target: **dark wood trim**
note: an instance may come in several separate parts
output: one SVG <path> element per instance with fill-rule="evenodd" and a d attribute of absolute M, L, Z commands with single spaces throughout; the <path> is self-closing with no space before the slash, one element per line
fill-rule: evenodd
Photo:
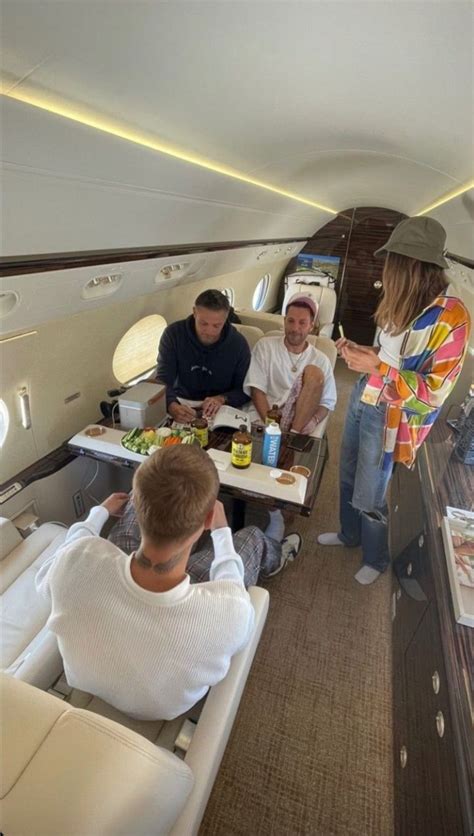
<path fill-rule="evenodd" d="M 0 259 L 0 276 L 10 276 L 29 273 L 36 273 L 112 263 L 167 257 L 228 250 L 260 246 L 273 246 L 307 241 L 307 237 L 294 237 L 290 238 L 247 240 L 243 241 L 194 243 L 179 245 L 165 245 L 161 246 L 70 252 L 66 252 L 12 256 Z"/>

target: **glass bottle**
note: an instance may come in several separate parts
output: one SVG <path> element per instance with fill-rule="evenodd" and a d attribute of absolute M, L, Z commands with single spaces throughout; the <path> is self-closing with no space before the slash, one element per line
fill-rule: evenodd
<path fill-rule="evenodd" d="M 191 426 L 194 432 L 195 437 L 199 442 L 202 449 L 207 446 L 209 441 L 208 432 L 208 421 L 203 417 L 198 417 L 191 422 Z"/>
<path fill-rule="evenodd" d="M 231 463 L 235 468 L 244 469 L 250 466 L 252 455 L 252 436 L 247 430 L 245 423 L 239 427 L 239 429 L 232 435 Z"/>
<path fill-rule="evenodd" d="M 282 412 L 280 408 L 279 408 L 277 404 L 273 404 L 271 408 L 266 415 L 265 424 L 268 425 L 274 422 L 280 425 L 281 420 L 282 416 Z"/>

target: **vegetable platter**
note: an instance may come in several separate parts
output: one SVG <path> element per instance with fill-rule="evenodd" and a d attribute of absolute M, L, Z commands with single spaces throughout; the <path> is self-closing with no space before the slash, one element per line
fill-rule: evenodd
<path fill-rule="evenodd" d="M 124 448 L 130 451 L 143 455 L 149 455 L 162 448 L 179 444 L 192 444 L 196 441 L 192 429 L 173 429 L 166 427 L 156 429 L 151 427 L 142 429 L 136 428 L 131 430 L 122 437 L 121 443 Z"/>

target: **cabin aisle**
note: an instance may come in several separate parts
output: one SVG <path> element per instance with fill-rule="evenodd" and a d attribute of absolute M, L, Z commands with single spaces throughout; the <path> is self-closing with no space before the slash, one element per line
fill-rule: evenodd
<path fill-rule="evenodd" d="M 347 401 L 355 375 L 338 363 L 336 375 L 339 397 L 338 408 L 329 425 L 330 457 L 311 519 L 300 518 L 289 530 L 298 530 L 305 536 L 303 549 L 296 563 L 267 584 L 271 597 L 269 615 L 233 730 L 200 830 L 200 836 L 239 834 L 293 834 L 388 836 L 393 833 L 392 802 L 391 635 L 389 572 L 371 587 L 361 587 L 352 578 L 359 565 L 359 550 L 323 549 L 316 544 L 317 533 L 337 527 L 339 446 Z"/>

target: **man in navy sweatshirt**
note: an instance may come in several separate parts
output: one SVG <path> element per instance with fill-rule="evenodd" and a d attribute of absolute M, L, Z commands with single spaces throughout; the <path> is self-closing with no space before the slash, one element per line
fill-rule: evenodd
<path fill-rule="evenodd" d="M 250 351 L 247 341 L 228 321 L 230 305 L 227 298 L 219 290 L 206 290 L 197 297 L 191 317 L 171 324 L 165 330 L 160 341 L 158 357 L 157 381 L 166 385 L 167 410 L 176 421 L 185 423 L 197 417 L 192 405 L 202 404 L 203 417 L 212 417 L 223 404 L 239 408 L 249 399 L 243 391 L 243 382 L 250 363 Z"/>

